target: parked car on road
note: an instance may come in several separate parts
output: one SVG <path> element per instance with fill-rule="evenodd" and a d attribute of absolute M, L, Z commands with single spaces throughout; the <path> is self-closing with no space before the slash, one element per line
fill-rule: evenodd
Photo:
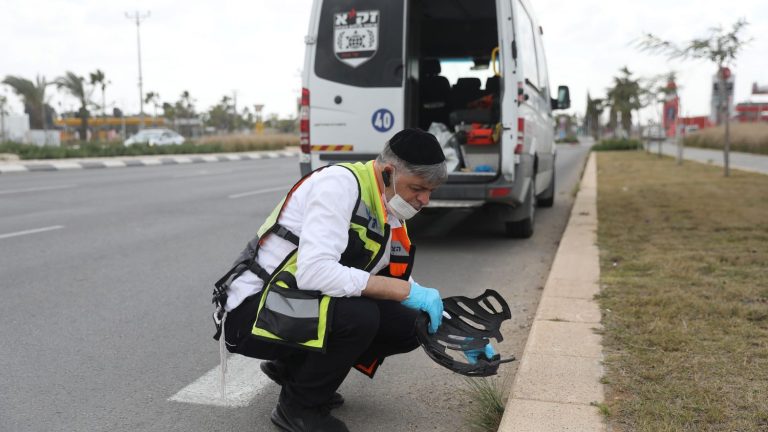
<path fill-rule="evenodd" d="M 183 136 L 169 129 L 145 129 L 140 131 L 136 134 L 128 138 L 124 143 L 125 146 L 129 146 L 135 144 L 147 144 L 151 146 L 160 145 L 178 145 L 183 144 L 185 140 Z"/>

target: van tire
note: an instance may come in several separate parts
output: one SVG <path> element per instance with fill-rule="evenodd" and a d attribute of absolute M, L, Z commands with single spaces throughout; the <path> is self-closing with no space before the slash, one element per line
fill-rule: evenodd
<path fill-rule="evenodd" d="M 550 184 L 543 194 L 537 200 L 537 207 L 547 208 L 552 207 L 554 203 L 555 191 L 555 180 L 556 180 L 554 167 L 552 173 L 551 180 Z"/>
<path fill-rule="evenodd" d="M 515 238 L 522 239 L 529 238 L 533 235 L 535 218 L 536 199 L 535 194 L 535 181 L 532 176 L 529 188 L 529 192 L 523 205 L 526 207 L 528 216 L 522 220 L 506 222 L 505 227 L 506 236 L 510 238 Z"/>

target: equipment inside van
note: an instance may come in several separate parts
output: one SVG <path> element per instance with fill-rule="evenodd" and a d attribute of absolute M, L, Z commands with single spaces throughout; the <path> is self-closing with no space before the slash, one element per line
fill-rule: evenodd
<path fill-rule="evenodd" d="M 535 207 L 553 205 L 555 181 L 554 109 L 567 109 L 570 105 L 568 87 L 560 86 L 557 99 L 551 98 L 541 27 L 537 24 L 528 0 L 314 0 L 308 35 L 300 112 L 302 174 L 331 163 L 374 159 L 391 136 L 405 127 L 419 127 L 436 135 L 448 159 L 450 172 L 447 182 L 433 193 L 430 207 L 485 207 L 504 222 L 508 236 L 529 237 L 533 232 Z"/>

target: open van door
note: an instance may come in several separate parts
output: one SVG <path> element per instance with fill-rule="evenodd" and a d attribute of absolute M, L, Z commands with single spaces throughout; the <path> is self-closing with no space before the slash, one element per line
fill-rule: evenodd
<path fill-rule="evenodd" d="M 303 158 L 302 169 L 303 174 L 320 166 L 342 161 L 369 160 L 379 153 L 385 141 L 405 126 L 404 91 L 404 0 L 316 0 L 305 60 L 302 118 L 302 137 L 306 136 L 309 145 L 303 146 Z"/>

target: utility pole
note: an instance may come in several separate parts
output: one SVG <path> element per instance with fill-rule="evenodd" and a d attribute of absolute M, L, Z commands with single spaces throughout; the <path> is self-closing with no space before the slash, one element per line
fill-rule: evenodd
<path fill-rule="evenodd" d="M 144 14 L 140 14 L 137 10 L 134 14 L 125 13 L 125 16 L 129 19 L 135 21 L 137 30 L 138 63 L 139 77 L 138 83 L 140 96 L 139 98 L 140 104 L 140 129 L 143 129 L 145 125 L 144 119 L 143 102 L 144 99 L 143 94 L 143 84 L 142 73 L 141 54 L 140 31 L 140 26 L 141 22 L 150 16 L 150 12 L 148 11 Z"/>

